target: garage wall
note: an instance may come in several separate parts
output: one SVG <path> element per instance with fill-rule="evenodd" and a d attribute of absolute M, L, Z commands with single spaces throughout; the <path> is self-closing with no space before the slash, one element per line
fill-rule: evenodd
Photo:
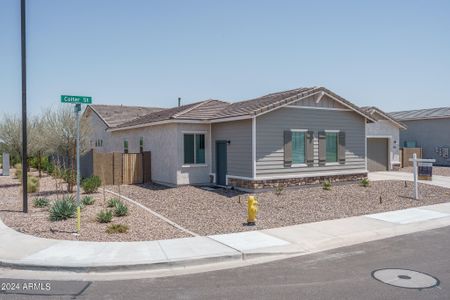
<path fill-rule="evenodd" d="M 377 136 L 380 137 L 389 137 L 390 141 L 389 149 L 390 169 L 392 169 L 392 164 L 400 164 L 400 129 L 391 122 L 387 120 L 380 118 L 377 122 L 373 123 L 368 123 L 366 127 L 366 136 L 369 137 Z"/>

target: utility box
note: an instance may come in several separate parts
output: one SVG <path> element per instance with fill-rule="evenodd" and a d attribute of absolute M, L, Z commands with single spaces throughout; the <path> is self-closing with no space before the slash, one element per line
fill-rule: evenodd
<path fill-rule="evenodd" d="M 2 158 L 3 156 L 2 171 L 2 176 L 9 176 L 10 174 L 10 158 L 9 153 L 3 153 Z"/>

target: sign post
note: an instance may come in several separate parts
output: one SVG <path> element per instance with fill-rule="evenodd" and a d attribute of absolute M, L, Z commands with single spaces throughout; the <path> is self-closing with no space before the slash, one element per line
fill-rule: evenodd
<path fill-rule="evenodd" d="M 61 95 L 61 103 L 70 103 L 75 104 L 74 111 L 76 118 L 76 162 L 77 166 L 76 177 L 77 189 L 76 193 L 77 209 L 77 222 L 76 226 L 78 235 L 80 233 L 81 221 L 81 214 L 80 191 L 80 118 L 81 104 L 92 104 L 92 97 L 81 96 L 77 96 Z"/>
<path fill-rule="evenodd" d="M 430 168 L 432 167 L 432 163 L 435 162 L 435 159 L 418 159 L 416 153 L 415 154 L 414 152 L 413 157 L 408 160 L 413 162 L 413 167 L 414 187 L 414 196 L 416 200 L 419 200 L 418 181 L 418 165 L 419 163 L 424 164 L 431 164 L 431 166 L 429 165 L 425 166 Z"/>

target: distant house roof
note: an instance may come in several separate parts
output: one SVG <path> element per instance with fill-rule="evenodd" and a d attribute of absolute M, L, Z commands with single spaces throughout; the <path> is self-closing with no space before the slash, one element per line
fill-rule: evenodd
<path fill-rule="evenodd" d="M 322 93 L 328 95 L 345 106 L 373 122 L 377 121 L 369 114 L 352 103 L 323 87 L 311 87 L 307 88 L 300 88 L 276 93 L 272 93 L 264 96 L 249 100 L 230 103 L 218 100 L 207 100 L 151 113 L 118 125 L 111 130 L 121 130 L 126 128 L 130 128 L 146 126 L 156 122 L 175 120 L 210 121 L 217 121 L 224 119 L 243 117 L 250 118 L 273 109 L 281 107 L 297 101 L 303 98 L 316 94 Z"/>
<path fill-rule="evenodd" d="M 374 113 L 376 113 L 380 115 L 398 127 L 402 129 L 407 129 L 407 126 L 399 121 L 390 114 L 385 112 L 378 108 L 374 106 L 368 106 L 364 107 L 361 107 L 361 109 L 365 111 L 372 116 L 373 116 Z"/>
<path fill-rule="evenodd" d="M 103 121 L 109 127 L 114 127 L 120 124 L 147 114 L 155 112 L 162 110 L 162 108 L 148 107 L 131 106 L 117 105 L 108 105 L 97 104 L 93 105 L 89 105 L 88 108 L 91 108 Z"/>
<path fill-rule="evenodd" d="M 397 119 L 403 121 L 416 120 L 427 119 L 450 118 L 450 107 L 443 107 L 439 108 L 423 109 L 417 110 L 401 111 L 395 112 L 391 112 L 390 115 L 391 115 Z"/>

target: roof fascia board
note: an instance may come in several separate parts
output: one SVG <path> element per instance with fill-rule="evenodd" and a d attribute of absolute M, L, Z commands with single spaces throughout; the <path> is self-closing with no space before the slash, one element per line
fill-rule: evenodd
<path fill-rule="evenodd" d="M 247 114 L 243 115 L 234 117 L 230 117 L 214 119 L 209 120 L 209 123 L 218 123 L 222 122 L 237 121 L 241 120 L 252 119 L 253 117 Z"/>
<path fill-rule="evenodd" d="M 423 120 L 440 119 L 449 119 L 450 117 L 450 115 L 446 116 L 442 116 L 430 117 L 423 117 L 409 118 L 401 119 L 401 121 L 414 121 Z"/>
<path fill-rule="evenodd" d="M 374 111 L 375 112 L 382 116 L 392 123 L 396 125 L 396 126 L 405 130 L 407 129 L 407 126 L 404 125 L 398 122 L 394 119 L 386 114 L 380 110 L 374 107 L 371 108 L 371 113 L 372 115 Z"/>
<path fill-rule="evenodd" d="M 325 92 L 325 94 L 342 105 L 343 105 L 356 112 L 365 118 L 373 122 L 376 122 L 376 120 L 367 114 L 365 114 L 356 109 L 350 105 L 344 102 L 327 92 Z"/>
<path fill-rule="evenodd" d="M 99 114 L 97 110 L 93 109 L 95 108 L 90 105 L 88 105 L 87 108 L 89 108 L 103 121 L 108 128 L 111 128 L 111 125 L 100 115 L 102 114 Z"/>

